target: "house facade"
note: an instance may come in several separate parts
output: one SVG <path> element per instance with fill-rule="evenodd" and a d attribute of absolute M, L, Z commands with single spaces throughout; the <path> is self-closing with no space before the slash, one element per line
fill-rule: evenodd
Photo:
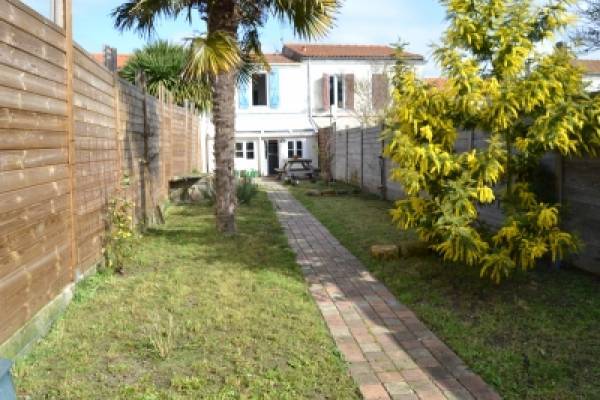
<path fill-rule="evenodd" d="M 318 130 L 335 124 L 339 128 L 360 126 L 362 120 L 360 114 L 370 109 L 376 110 L 384 107 L 390 92 L 389 75 L 395 62 L 394 49 L 387 46 L 363 45 L 336 45 L 286 44 L 280 53 L 265 55 L 271 69 L 254 73 L 248 83 L 239 85 L 236 94 L 235 149 L 235 171 L 254 171 L 261 176 L 271 175 L 290 158 L 305 158 L 313 160 L 313 165 L 318 166 Z M 214 129 L 208 115 L 203 120 L 203 131 L 207 164 L 206 171 L 214 171 Z M 423 57 L 415 54 L 405 53 L 406 62 L 418 69 L 423 63 Z"/>

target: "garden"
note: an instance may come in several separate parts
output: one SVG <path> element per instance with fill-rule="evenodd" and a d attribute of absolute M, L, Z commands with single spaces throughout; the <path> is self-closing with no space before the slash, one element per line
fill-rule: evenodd
<path fill-rule="evenodd" d="M 14 372 L 20 398 L 69 399 L 158 399 L 199 398 L 224 399 L 255 398 L 269 399 L 328 398 L 358 399 L 357 390 L 309 293 L 271 205 L 264 192 L 259 192 L 250 205 L 240 206 L 238 221 L 239 235 L 225 239 L 216 231 L 212 206 L 204 205 L 171 206 L 167 211 L 166 224 L 149 230 L 137 239 L 120 275 L 106 270 L 84 281 L 77 290 L 74 301 L 46 339 L 39 344 L 31 354 L 17 363 Z"/>
<path fill-rule="evenodd" d="M 487 382 L 494 386 L 502 397 L 508 399 L 563 399 L 572 398 L 591 399 L 596 397 L 600 375 L 600 300 L 597 295 L 600 290 L 600 281 L 595 277 L 575 269 L 563 268 L 541 267 L 532 272 L 518 272 L 510 279 L 498 285 L 487 279 L 481 279 L 478 269 L 463 264 L 444 262 L 435 254 L 382 261 L 378 261 L 371 256 L 370 249 L 373 244 L 397 244 L 401 241 L 415 238 L 414 233 L 398 230 L 391 221 L 390 214 L 393 204 L 370 194 L 314 197 L 312 191 L 332 190 L 330 185 L 320 182 L 315 184 L 307 183 L 289 188 L 295 197 L 348 249 L 382 282 L 432 330 Z M 345 193 L 352 193 L 355 188 L 338 182 L 332 189 Z"/>

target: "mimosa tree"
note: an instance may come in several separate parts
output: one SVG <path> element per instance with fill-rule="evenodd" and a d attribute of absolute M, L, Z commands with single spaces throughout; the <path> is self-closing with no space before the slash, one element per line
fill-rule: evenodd
<path fill-rule="evenodd" d="M 443 88 L 432 87 L 417 78 L 411 69 L 399 63 L 396 69 L 394 101 L 389 121 L 387 154 L 397 165 L 391 176 L 403 185 L 407 198 L 398 202 L 392 212 L 394 221 L 403 229 L 416 229 L 419 235 L 447 260 L 480 267 L 482 276 L 488 276 L 498 282 L 518 268 L 526 270 L 533 268 L 538 260 L 548 255 L 557 261 L 578 249 L 578 239 L 560 228 L 559 205 L 542 203 L 535 195 L 530 185 L 531 166 L 537 166 L 545 153 L 554 151 L 566 156 L 594 153 L 600 144 L 600 103 L 586 94 L 581 71 L 573 64 L 574 56 L 570 49 L 560 43 L 549 52 L 540 49 L 571 21 L 568 11 L 571 0 L 548 0 L 544 6 L 533 0 L 444 0 L 449 24 L 441 45 L 435 49 L 435 55 L 448 81 Z M 483 229 L 478 221 L 478 207 L 491 204 L 499 197 L 505 217 L 502 226 L 495 230 Z M 455 144 L 460 133 L 474 129 L 490 133 L 487 147 L 457 153 Z"/>

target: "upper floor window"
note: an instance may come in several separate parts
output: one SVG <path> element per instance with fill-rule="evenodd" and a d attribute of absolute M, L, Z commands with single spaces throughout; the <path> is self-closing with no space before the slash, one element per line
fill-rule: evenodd
<path fill-rule="evenodd" d="M 256 73 L 252 75 L 252 106 L 267 106 L 268 99 L 267 76 L 265 73 Z"/>
<path fill-rule="evenodd" d="M 331 106 L 335 105 L 339 109 L 345 109 L 345 92 L 346 92 L 344 75 L 333 75 L 329 77 L 329 98 Z"/>

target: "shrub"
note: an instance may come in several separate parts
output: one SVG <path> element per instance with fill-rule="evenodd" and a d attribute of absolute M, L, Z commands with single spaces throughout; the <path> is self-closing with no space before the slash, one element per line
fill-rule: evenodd
<path fill-rule="evenodd" d="M 554 0 L 542 5 L 532 1 L 511 1 L 458 0 L 444 3 L 448 10 L 449 25 L 441 45 L 434 52 L 448 80 L 443 88 L 430 86 L 416 77 L 414 71 L 399 61 L 394 79 L 394 104 L 388 120 L 390 140 L 385 153 L 396 163 L 391 177 L 403 185 L 408 198 L 398 201 L 392 217 L 402 229 L 415 228 L 421 237 L 447 260 L 479 267 L 482 274 L 498 282 L 518 268 L 525 270 L 533 268 L 540 259 L 549 255 L 555 261 L 578 249 L 578 240 L 560 227 L 559 206 L 539 199 L 531 182 L 531 166 L 537 166 L 545 153 L 553 151 L 566 156 L 596 153 L 600 142 L 600 103 L 586 93 L 581 70 L 574 65 L 574 53 L 564 45 L 557 45 L 551 52 L 539 53 L 539 44 L 568 25 L 568 1 Z M 489 232 L 479 228 L 479 207 L 491 204 L 501 198 L 505 219 L 500 229 Z M 459 133 L 477 131 L 489 132 L 489 146 L 461 152 L 455 150 Z"/>
<path fill-rule="evenodd" d="M 251 200 L 257 195 L 258 191 L 258 185 L 253 182 L 252 178 L 246 176 L 239 179 L 236 184 L 236 193 L 237 199 L 239 204 L 250 204 Z"/>
<path fill-rule="evenodd" d="M 241 177 L 236 179 L 236 195 L 238 204 L 250 204 L 252 199 L 258 194 L 258 186 L 250 176 L 244 175 Z M 216 200 L 216 195 L 214 177 L 212 176 L 208 179 L 206 189 L 203 190 L 203 196 L 209 205 L 214 205 Z"/>
<path fill-rule="evenodd" d="M 109 201 L 105 222 L 105 230 L 103 252 L 107 268 L 111 269 L 119 273 L 123 272 L 125 261 L 132 256 L 135 236 L 132 213 L 133 205 L 130 201 L 116 197 Z"/>

